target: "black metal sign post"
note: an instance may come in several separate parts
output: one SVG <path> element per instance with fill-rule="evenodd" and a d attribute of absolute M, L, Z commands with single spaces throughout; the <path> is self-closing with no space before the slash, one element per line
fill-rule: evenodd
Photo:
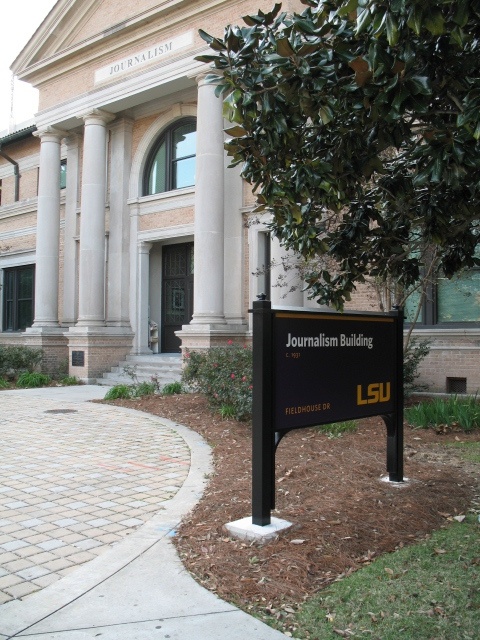
<path fill-rule="evenodd" d="M 274 507 L 275 452 L 273 422 L 273 392 L 272 377 L 273 373 L 272 350 L 272 322 L 271 303 L 267 301 L 254 301 L 253 306 L 253 395 L 252 418 L 252 524 L 263 526 L 271 524 L 271 511 Z"/>
<path fill-rule="evenodd" d="M 387 428 L 387 470 L 389 474 L 389 480 L 393 482 L 403 482 L 404 477 L 403 460 L 404 438 L 403 428 L 404 414 L 404 397 L 403 374 L 403 309 L 397 309 L 398 316 L 395 347 L 396 351 L 397 371 L 396 397 L 397 401 L 396 411 L 392 414 L 382 416 Z"/>
<path fill-rule="evenodd" d="M 293 429 L 379 415 L 384 419 L 387 429 L 387 469 L 390 481 L 403 482 L 403 309 L 388 314 L 372 313 L 339 313 L 304 310 L 272 309 L 269 301 L 253 302 L 253 326 L 252 523 L 263 526 L 271 524 L 271 511 L 275 504 L 275 449 L 284 435 Z"/>

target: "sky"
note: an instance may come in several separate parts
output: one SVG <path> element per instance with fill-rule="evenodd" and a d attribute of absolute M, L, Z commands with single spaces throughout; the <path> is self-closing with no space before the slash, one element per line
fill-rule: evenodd
<path fill-rule="evenodd" d="M 11 64 L 29 40 L 57 0 L 2 0 L 2 35 L 0 39 L 0 132 L 8 130 L 11 124 L 11 72 L 9 68 Z M 38 92 L 25 83 L 15 79 L 13 111 L 14 121 L 17 125 L 33 117 L 38 107 Z"/>

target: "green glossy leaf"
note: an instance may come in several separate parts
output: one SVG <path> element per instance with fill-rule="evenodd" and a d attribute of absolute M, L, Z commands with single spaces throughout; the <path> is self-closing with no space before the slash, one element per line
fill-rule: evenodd
<path fill-rule="evenodd" d="M 418 4 L 414 4 L 412 8 L 409 16 L 407 22 L 408 27 L 412 29 L 417 35 L 420 35 L 422 24 L 423 16 L 423 12 L 422 8 Z"/>
<path fill-rule="evenodd" d="M 457 0 L 456 4 L 457 6 L 455 14 L 452 21 L 460 27 L 465 27 L 468 21 L 469 7 L 469 0 Z"/>
<path fill-rule="evenodd" d="M 398 44 L 399 38 L 399 33 L 398 26 L 397 22 L 392 14 L 388 12 L 386 19 L 386 25 L 387 39 L 390 46 L 394 46 Z"/>
<path fill-rule="evenodd" d="M 445 30 L 445 26 L 443 14 L 440 10 L 434 10 L 428 12 L 425 21 L 425 26 L 432 35 L 442 35 Z"/>
<path fill-rule="evenodd" d="M 368 9 L 362 9 L 357 12 L 356 33 L 357 36 L 367 29 L 372 20 L 372 15 Z"/>
<path fill-rule="evenodd" d="M 234 126 L 226 129 L 225 128 L 225 133 L 230 136 L 235 137 L 242 137 L 249 134 L 248 133 L 243 127 L 238 126 Z"/>
<path fill-rule="evenodd" d="M 278 54 L 283 57 L 290 57 L 295 55 L 295 52 L 287 38 L 282 38 L 277 40 L 276 45 L 276 49 Z"/>
<path fill-rule="evenodd" d="M 358 0 L 348 0 L 337 10 L 337 14 L 341 17 L 344 17 L 348 15 L 353 12 L 357 8 L 358 4 Z"/>
<path fill-rule="evenodd" d="M 201 29 L 199 29 L 198 32 L 200 36 L 203 40 L 209 44 L 213 41 L 214 37 L 208 34 L 208 33 Z"/>
<path fill-rule="evenodd" d="M 321 41 L 316 42 L 318 43 L 306 43 L 301 46 L 297 52 L 298 57 L 299 56 L 308 55 L 318 50 L 322 47 L 322 45 Z"/>
<path fill-rule="evenodd" d="M 480 120 L 479 120 L 474 131 L 473 136 L 476 141 L 480 140 Z"/>
<path fill-rule="evenodd" d="M 197 61 L 206 63 L 210 63 L 216 60 L 217 58 L 217 56 L 211 55 L 198 55 L 200 56 L 196 56 L 195 59 Z"/>
<path fill-rule="evenodd" d="M 430 81 L 428 77 L 422 76 L 413 76 L 408 79 L 408 82 L 405 83 L 411 91 L 414 96 L 419 94 L 424 95 L 430 95 L 431 91 L 430 86 Z"/>

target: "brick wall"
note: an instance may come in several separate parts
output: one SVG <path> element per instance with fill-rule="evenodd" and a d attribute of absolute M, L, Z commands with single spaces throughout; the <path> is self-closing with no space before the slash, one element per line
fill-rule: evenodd
<path fill-rule="evenodd" d="M 167 211 L 158 213 L 141 215 L 139 221 L 139 230 L 142 231 L 167 228 L 173 226 L 193 223 L 194 219 L 194 214 L 193 207 L 186 207 L 180 209 Z"/>

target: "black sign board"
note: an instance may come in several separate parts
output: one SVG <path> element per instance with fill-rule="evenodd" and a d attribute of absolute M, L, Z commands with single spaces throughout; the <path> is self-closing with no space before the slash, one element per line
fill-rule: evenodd
<path fill-rule="evenodd" d="M 84 367 L 85 365 L 85 352 L 83 351 L 72 351 L 71 356 L 72 366 Z"/>
<path fill-rule="evenodd" d="M 396 376 L 396 323 L 393 317 L 346 314 L 274 312 L 273 317 L 274 326 L 275 390 L 275 431 L 328 423 L 392 412 L 395 406 Z"/>
<path fill-rule="evenodd" d="M 272 309 L 269 301 L 260 301 L 253 304 L 253 439 L 252 507 L 253 524 L 270 525 L 270 511 L 275 505 L 274 486 L 275 449 L 284 435 L 293 429 L 377 415 L 381 415 L 387 425 L 387 468 L 391 481 L 403 482 L 403 310 L 387 314 L 318 312 L 306 310 Z"/>

